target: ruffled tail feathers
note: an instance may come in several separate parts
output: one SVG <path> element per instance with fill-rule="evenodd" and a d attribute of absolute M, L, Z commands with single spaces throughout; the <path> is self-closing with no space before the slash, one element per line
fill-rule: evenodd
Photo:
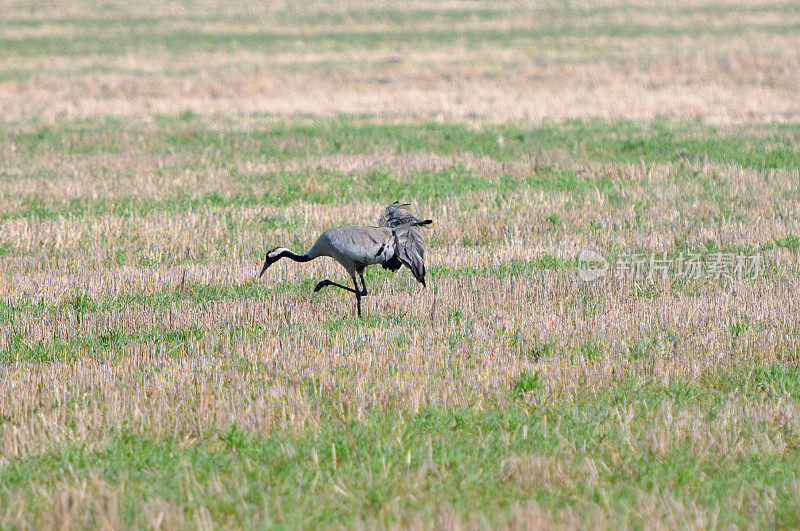
<path fill-rule="evenodd" d="M 401 204 L 397 201 L 387 206 L 381 215 L 378 220 L 378 225 L 382 227 L 396 228 L 407 227 L 416 227 L 430 225 L 433 221 L 430 219 L 422 220 L 406 211 L 410 204 Z"/>
<path fill-rule="evenodd" d="M 416 227 L 428 226 L 434 222 L 430 219 L 422 220 L 406 211 L 410 204 L 401 204 L 397 201 L 387 206 L 378 221 L 380 226 L 392 229 L 395 241 L 395 253 L 393 257 L 382 264 L 384 268 L 394 271 L 400 268 L 401 264 L 406 266 L 418 282 L 425 286 L 424 242 Z"/>

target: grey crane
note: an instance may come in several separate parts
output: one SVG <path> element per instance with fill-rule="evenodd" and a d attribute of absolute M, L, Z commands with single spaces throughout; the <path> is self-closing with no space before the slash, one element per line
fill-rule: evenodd
<path fill-rule="evenodd" d="M 385 270 L 397 271 L 403 265 L 409 269 L 417 281 L 425 287 L 424 244 L 418 228 L 432 223 L 431 219 L 421 220 L 406 211 L 410 205 L 397 202 L 388 205 L 379 218 L 377 227 L 357 225 L 349 225 L 332 228 L 323 232 L 309 251 L 301 255 L 295 253 L 284 247 L 276 247 L 268 251 L 259 278 L 274 263 L 283 258 L 289 258 L 297 262 L 307 262 L 322 256 L 331 257 L 344 267 L 353 280 L 354 289 L 327 279 L 320 281 L 314 288 L 315 293 L 327 286 L 334 286 L 353 293 L 356 297 L 358 317 L 361 317 L 361 298 L 367 294 L 363 273 L 367 266 L 380 263 Z M 356 273 L 361 281 L 361 289 L 358 285 Z"/>

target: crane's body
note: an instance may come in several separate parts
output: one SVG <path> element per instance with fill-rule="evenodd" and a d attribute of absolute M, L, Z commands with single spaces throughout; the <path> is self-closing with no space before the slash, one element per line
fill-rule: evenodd
<path fill-rule="evenodd" d="M 366 266 L 388 262 L 395 254 L 393 235 L 391 229 L 377 227 L 348 225 L 329 229 L 323 233 L 309 252 L 331 257 L 341 264 L 350 274 L 363 270 Z"/>
<path fill-rule="evenodd" d="M 298 262 L 306 262 L 322 256 L 331 257 L 343 266 L 353 280 L 355 289 L 344 286 L 326 279 L 318 283 L 314 289 L 315 293 L 326 286 L 334 286 L 354 293 L 356 297 L 358 315 L 361 316 L 360 298 L 367 295 L 363 274 L 364 269 L 370 265 L 380 264 L 386 269 L 396 271 L 404 264 L 421 284 L 425 287 L 424 245 L 417 228 L 432 223 L 431 219 L 422 221 L 402 210 L 409 205 L 401 205 L 396 202 L 387 208 L 379 219 L 380 226 L 347 225 L 329 229 L 322 233 L 307 253 L 299 255 L 283 247 L 277 247 L 267 252 L 265 260 L 260 276 L 264 274 L 267 268 L 281 258 L 289 258 Z M 356 280 L 356 274 L 361 279 L 361 289 Z"/>

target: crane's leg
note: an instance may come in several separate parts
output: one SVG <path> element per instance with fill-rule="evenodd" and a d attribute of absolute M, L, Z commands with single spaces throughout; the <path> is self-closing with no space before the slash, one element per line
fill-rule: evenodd
<path fill-rule="evenodd" d="M 314 292 L 317 292 L 327 286 L 333 286 L 351 292 L 356 296 L 357 304 L 357 312 L 359 317 L 361 317 L 361 297 L 366 294 L 366 289 L 360 290 L 355 276 L 353 274 L 352 278 L 355 288 L 350 288 L 327 279 L 321 281 L 314 287 Z M 363 287 L 364 284 L 363 275 L 359 274 L 361 277 Z"/>
<path fill-rule="evenodd" d="M 363 275 L 362 271 L 358 271 L 358 274 L 361 280 L 362 287 L 360 291 L 355 276 L 352 277 L 356 292 L 358 316 L 361 317 L 361 297 L 366 296 L 367 292 Z"/>
<path fill-rule="evenodd" d="M 326 279 L 321 281 L 315 286 L 314 291 L 315 293 L 319 291 L 324 287 L 329 286 L 333 286 L 351 292 L 355 294 L 356 290 L 335 282 Z"/>
<path fill-rule="evenodd" d="M 362 272 L 358 272 L 361 281 L 362 287 L 361 296 L 365 296 L 368 294 L 367 292 L 363 274 Z"/>
<path fill-rule="evenodd" d="M 357 303 L 357 313 L 359 318 L 363 317 L 362 316 L 361 311 L 361 298 L 362 294 L 359 290 L 357 281 L 355 276 L 353 276 L 352 279 L 355 287 L 355 291 L 354 292 L 356 297 Z"/>

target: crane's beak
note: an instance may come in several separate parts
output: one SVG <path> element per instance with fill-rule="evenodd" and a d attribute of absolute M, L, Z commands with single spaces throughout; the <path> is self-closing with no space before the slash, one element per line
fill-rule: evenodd
<path fill-rule="evenodd" d="M 269 261 L 268 257 L 266 258 L 261 271 L 259 275 L 259 278 L 261 278 L 270 265 L 271 265 Z"/>

